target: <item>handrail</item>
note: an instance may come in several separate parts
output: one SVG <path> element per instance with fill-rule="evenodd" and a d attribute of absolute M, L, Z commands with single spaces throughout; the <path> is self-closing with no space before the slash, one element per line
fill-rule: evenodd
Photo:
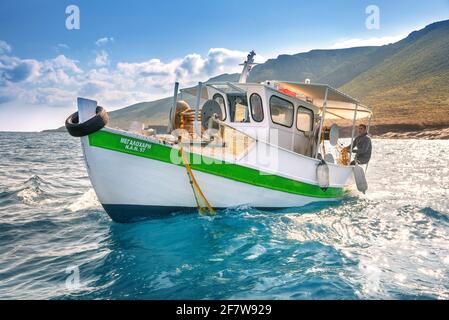
<path fill-rule="evenodd" d="M 170 116 L 170 121 L 168 125 L 168 132 L 166 133 L 171 133 L 172 130 L 174 130 L 173 125 L 174 121 L 175 123 L 176 116 L 177 102 L 179 87 L 179 82 L 175 82 L 173 104 Z"/>
<path fill-rule="evenodd" d="M 315 159 L 317 159 L 318 158 L 319 148 L 321 141 L 322 130 L 326 113 L 327 103 L 328 93 L 329 89 L 330 88 L 326 87 L 325 95 L 323 105 L 323 109 L 321 118 L 320 123 L 320 125 L 318 133 L 319 133 L 317 141 L 316 148 Z M 324 159 L 324 154 L 323 157 Z"/>
<path fill-rule="evenodd" d="M 194 127 L 194 132 L 199 136 L 201 136 L 201 131 L 199 125 L 198 119 L 200 104 L 201 103 L 202 87 L 203 86 L 202 82 L 199 82 L 198 85 L 197 97 L 195 110 Z"/>
<path fill-rule="evenodd" d="M 315 158 L 309 157 L 302 154 L 298 153 L 295 152 L 285 148 L 278 145 L 275 145 L 271 143 L 261 139 L 255 138 L 240 130 L 235 128 L 228 124 L 222 121 L 215 118 L 213 118 L 215 122 L 219 124 L 230 128 L 238 132 L 247 136 L 252 139 L 253 139 L 257 142 L 263 143 L 267 145 L 278 149 L 288 153 L 305 159 L 312 160 L 318 163 L 321 162 Z M 340 167 L 346 167 L 348 166 L 344 166 L 333 163 L 328 163 L 329 166 Z"/>
<path fill-rule="evenodd" d="M 357 114 L 358 104 L 356 104 L 354 115 L 354 117 L 352 127 L 351 139 L 350 152 L 350 160 L 352 159 L 353 147 L 354 138 L 355 132 L 355 126 Z"/>

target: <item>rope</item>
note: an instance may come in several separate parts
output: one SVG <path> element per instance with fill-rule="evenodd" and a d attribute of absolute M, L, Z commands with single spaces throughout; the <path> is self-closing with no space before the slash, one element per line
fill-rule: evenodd
<path fill-rule="evenodd" d="M 180 151 L 184 165 L 186 169 L 190 184 L 191 184 L 196 203 L 197 203 L 197 207 L 199 211 L 200 215 L 215 215 L 215 211 L 210 204 L 203 193 L 194 176 L 192 171 L 188 160 L 182 147 L 181 146 Z"/>

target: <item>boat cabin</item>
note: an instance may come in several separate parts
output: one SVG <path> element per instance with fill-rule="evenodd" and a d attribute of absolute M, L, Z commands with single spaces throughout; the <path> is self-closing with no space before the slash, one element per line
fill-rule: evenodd
<path fill-rule="evenodd" d="M 198 86 L 181 90 L 179 99 L 195 104 L 191 109 L 200 108 L 209 100 L 213 100 L 217 102 L 221 110 L 220 120 L 232 127 L 245 133 L 252 137 L 308 157 L 314 157 L 318 155 L 317 149 L 319 148 L 318 133 L 322 131 L 324 119 L 328 120 L 337 119 L 350 119 L 354 121 L 371 116 L 371 110 L 361 104 L 356 100 L 327 85 L 278 81 L 266 81 L 262 83 L 239 83 L 223 82 L 200 84 Z"/>

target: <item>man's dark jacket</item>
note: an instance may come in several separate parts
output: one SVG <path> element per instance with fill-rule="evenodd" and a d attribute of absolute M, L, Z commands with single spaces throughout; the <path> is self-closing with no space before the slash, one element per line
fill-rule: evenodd
<path fill-rule="evenodd" d="M 355 159 L 359 164 L 366 164 L 370 161 L 372 149 L 371 139 L 369 138 L 367 134 L 357 136 L 353 142 L 353 152 L 356 154 Z"/>

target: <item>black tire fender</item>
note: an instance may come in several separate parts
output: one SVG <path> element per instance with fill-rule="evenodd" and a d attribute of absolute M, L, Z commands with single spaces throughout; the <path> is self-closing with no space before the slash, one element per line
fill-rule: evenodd
<path fill-rule="evenodd" d="M 98 106 L 96 109 L 96 115 L 83 123 L 79 123 L 79 116 L 78 111 L 74 113 L 67 118 L 65 122 L 65 126 L 70 135 L 74 137 L 82 137 L 91 134 L 100 130 L 107 125 L 109 121 L 109 117 L 106 111 L 103 107 Z"/>

